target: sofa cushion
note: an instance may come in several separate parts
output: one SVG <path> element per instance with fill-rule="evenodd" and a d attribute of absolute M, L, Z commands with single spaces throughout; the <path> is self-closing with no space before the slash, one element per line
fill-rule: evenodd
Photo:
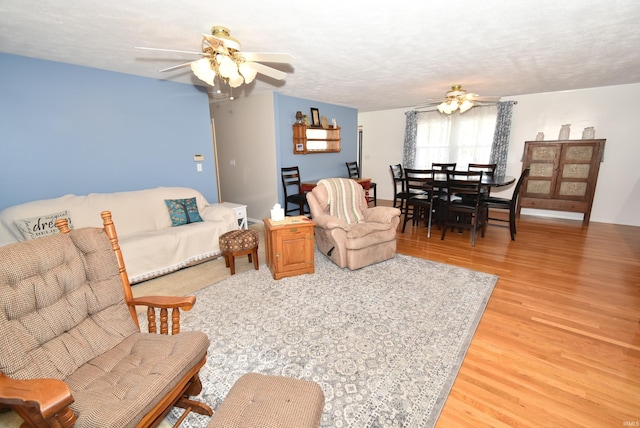
<path fill-rule="evenodd" d="M 42 215 L 24 219 L 15 220 L 14 222 L 22 234 L 25 240 L 33 239 L 57 233 L 59 232 L 55 224 L 56 220 L 60 218 L 66 218 L 70 228 L 73 228 L 71 220 L 67 211 L 60 211 L 60 212 Z"/>
<path fill-rule="evenodd" d="M 199 213 L 195 197 L 190 198 L 176 199 L 164 199 L 165 203 L 168 209 L 170 218 L 173 226 L 178 226 L 198 222 L 202 222 L 202 219 Z"/>

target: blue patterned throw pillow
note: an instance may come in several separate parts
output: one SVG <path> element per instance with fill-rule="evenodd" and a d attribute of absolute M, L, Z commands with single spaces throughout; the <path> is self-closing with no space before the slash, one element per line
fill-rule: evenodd
<path fill-rule="evenodd" d="M 172 226 L 178 226 L 191 223 L 202 222 L 202 218 L 199 214 L 195 197 L 188 199 L 175 199 L 165 200 L 165 204 L 167 205 L 172 223 Z"/>

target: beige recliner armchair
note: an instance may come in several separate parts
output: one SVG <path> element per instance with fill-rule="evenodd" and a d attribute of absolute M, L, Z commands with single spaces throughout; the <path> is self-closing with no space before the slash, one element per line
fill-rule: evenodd
<path fill-rule="evenodd" d="M 316 224 L 315 237 L 317 248 L 341 268 L 347 267 L 353 270 L 395 257 L 396 253 L 396 233 L 399 222 L 400 209 L 383 206 L 368 207 L 362 186 L 354 180 L 343 178 L 321 179 L 315 188 L 306 195 L 313 220 Z"/>

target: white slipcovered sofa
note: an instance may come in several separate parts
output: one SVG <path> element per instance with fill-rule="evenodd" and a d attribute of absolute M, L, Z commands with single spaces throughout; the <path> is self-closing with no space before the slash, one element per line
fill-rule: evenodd
<path fill-rule="evenodd" d="M 94 193 L 82 196 L 68 195 L 52 199 L 34 201 L 10 207 L 0 211 L 0 245 L 23 241 L 58 232 L 54 221 L 60 217 L 68 217 L 71 228 L 100 227 L 101 211 L 111 211 L 114 222 L 117 226 L 118 238 L 131 284 L 171 272 L 194 263 L 221 255 L 218 238 L 221 234 L 238 228 L 237 219 L 233 210 L 218 204 L 211 205 L 198 190 L 182 187 L 159 187 L 153 189 L 108 193 Z M 186 200 L 194 198 L 201 221 L 173 226 L 177 216 L 171 216 L 166 200 Z"/>

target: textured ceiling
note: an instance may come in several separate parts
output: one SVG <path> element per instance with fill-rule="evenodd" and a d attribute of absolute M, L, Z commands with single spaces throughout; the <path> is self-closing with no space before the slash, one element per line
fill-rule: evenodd
<path fill-rule="evenodd" d="M 212 25 L 225 25 L 242 44 L 242 50 L 256 52 L 287 52 L 296 57 L 296 62 L 281 69 L 290 73 L 282 83 L 259 76 L 255 83 L 234 91 L 236 96 L 273 90 L 288 95 L 372 111 L 415 106 L 433 98 L 440 98 L 455 83 L 481 95 L 510 96 L 640 82 L 640 3 L 636 0 L 483 0 L 441 0 L 369 1 L 327 0 L 315 2 L 252 0 L 229 2 L 193 0 L 139 0 L 123 1 L 81 0 L 64 2 L 57 0 L 0 0 L 0 52 L 20 55 L 181 82 L 200 84 L 187 67 L 172 72 L 158 73 L 160 69 L 195 59 L 190 55 L 136 50 L 135 46 L 155 47 L 199 51 L 202 33 L 209 33 Z"/>

